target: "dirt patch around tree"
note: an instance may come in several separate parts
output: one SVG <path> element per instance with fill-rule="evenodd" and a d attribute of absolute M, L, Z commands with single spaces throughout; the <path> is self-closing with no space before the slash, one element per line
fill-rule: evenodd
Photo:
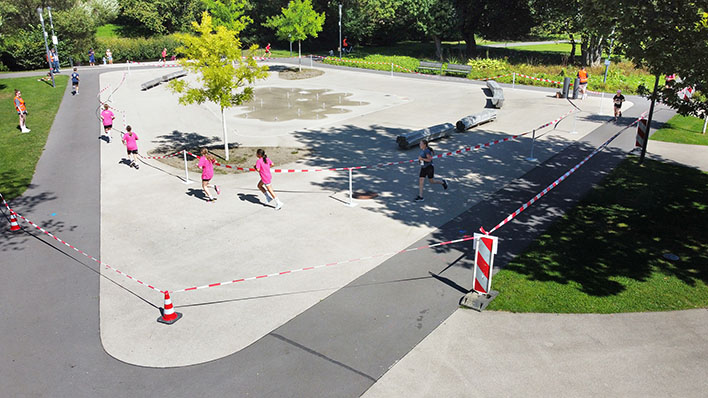
<path fill-rule="evenodd" d="M 312 78 L 323 75 L 324 73 L 323 71 L 314 69 L 308 69 L 304 68 L 300 71 L 298 67 L 292 67 L 288 66 L 279 71 L 279 78 L 286 80 L 300 80 Z"/>
<path fill-rule="evenodd" d="M 223 146 L 219 147 L 207 147 L 211 154 L 215 156 L 218 163 L 230 165 L 236 167 L 249 168 L 254 166 L 257 160 L 256 151 L 259 148 L 264 150 L 266 154 L 275 164 L 274 168 L 279 168 L 283 165 L 288 164 L 309 157 L 311 151 L 303 148 L 281 147 L 240 147 L 230 148 L 229 153 L 230 161 L 225 161 L 225 152 Z M 182 153 L 177 156 L 157 160 L 160 162 L 180 170 L 184 169 L 184 161 Z M 197 160 L 193 157 L 187 154 L 188 167 L 190 172 L 202 172 L 197 166 Z M 228 174 L 243 173 L 240 171 L 216 166 L 213 171 L 217 174 Z M 149 151 L 148 156 L 162 156 L 171 154 L 155 151 Z M 191 148 L 186 150 L 196 155 L 200 154 L 201 148 Z"/>

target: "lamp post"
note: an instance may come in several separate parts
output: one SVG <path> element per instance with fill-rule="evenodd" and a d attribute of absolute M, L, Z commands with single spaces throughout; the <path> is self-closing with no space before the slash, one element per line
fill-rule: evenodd
<path fill-rule="evenodd" d="M 56 66 L 56 70 L 59 71 L 59 62 L 57 46 L 58 45 L 58 41 L 57 37 L 54 32 L 52 15 L 51 12 L 51 7 L 47 5 L 47 9 L 50 21 L 50 26 L 52 34 L 52 38 L 53 48 L 55 58 Z"/>
<path fill-rule="evenodd" d="M 607 58 L 605 62 L 605 70 L 603 79 L 603 83 L 607 83 L 606 82 L 608 71 L 609 66 L 611 62 L 610 60 L 612 52 L 613 43 L 614 41 L 614 36 L 611 40 L 609 49 L 609 53 Z M 613 36 L 614 34 L 614 27 L 610 35 Z"/>
<path fill-rule="evenodd" d="M 339 51 L 339 57 L 341 60 L 342 56 L 342 4 L 340 3 L 338 7 L 339 11 L 339 41 L 338 45 Z"/>
<path fill-rule="evenodd" d="M 49 65 L 49 71 L 52 81 L 52 87 L 56 87 L 54 78 L 53 67 L 51 63 L 48 44 L 47 41 L 47 33 L 45 29 L 45 26 L 41 7 L 38 7 L 37 9 L 42 27 L 47 61 Z"/>

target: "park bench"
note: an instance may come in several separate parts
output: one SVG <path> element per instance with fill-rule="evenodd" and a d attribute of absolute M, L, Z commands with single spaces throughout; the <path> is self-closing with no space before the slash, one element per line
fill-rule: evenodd
<path fill-rule="evenodd" d="M 162 82 L 167 82 L 174 79 L 186 76 L 187 72 L 183 70 L 178 70 L 180 71 L 173 72 L 162 76 Z"/>
<path fill-rule="evenodd" d="M 421 140 L 425 139 L 429 141 L 449 136 L 452 131 L 455 127 L 450 123 L 443 124 L 437 125 L 420 130 L 414 131 L 400 135 L 396 139 L 397 142 L 400 148 L 405 149 L 411 148 L 419 144 Z"/>
<path fill-rule="evenodd" d="M 473 68 L 469 65 L 448 64 L 447 67 L 446 72 L 460 73 L 466 75 L 470 73 L 472 69 Z"/>
<path fill-rule="evenodd" d="M 141 89 L 144 91 L 149 89 L 158 85 L 162 82 L 162 77 L 154 79 L 141 84 Z"/>
<path fill-rule="evenodd" d="M 491 102 L 494 107 L 499 108 L 503 106 L 504 101 L 503 90 L 500 84 L 493 80 L 487 80 L 487 87 L 491 90 L 492 94 Z"/>
<path fill-rule="evenodd" d="M 493 110 L 484 110 L 484 111 L 467 116 L 463 118 L 456 123 L 456 128 L 458 132 L 463 132 L 471 128 L 487 122 L 490 122 L 496 119 L 497 111 Z"/>
<path fill-rule="evenodd" d="M 442 63 L 430 62 L 421 61 L 418 67 L 418 69 L 423 70 L 430 70 L 439 71 L 442 76 L 443 71 L 442 70 L 443 65 Z"/>

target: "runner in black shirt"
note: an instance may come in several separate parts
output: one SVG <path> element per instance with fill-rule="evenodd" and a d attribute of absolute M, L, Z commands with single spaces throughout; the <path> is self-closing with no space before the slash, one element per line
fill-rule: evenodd
<path fill-rule="evenodd" d="M 622 104 L 625 100 L 625 97 L 621 94 L 621 90 L 617 90 L 617 94 L 613 97 L 614 107 L 614 119 L 615 121 L 620 117 L 622 116 L 621 109 Z"/>

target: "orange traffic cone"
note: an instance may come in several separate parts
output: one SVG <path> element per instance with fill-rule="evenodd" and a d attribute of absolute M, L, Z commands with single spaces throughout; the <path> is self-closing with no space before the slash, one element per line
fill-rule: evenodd
<path fill-rule="evenodd" d="M 17 220 L 16 213 L 12 210 L 10 210 L 10 215 L 11 231 L 18 231 L 21 229 L 19 225 Z"/>
<path fill-rule="evenodd" d="M 182 314 L 174 311 L 171 299 L 168 291 L 165 291 L 164 308 L 162 312 L 162 316 L 157 319 L 158 322 L 170 325 L 174 323 L 179 320 L 182 316 Z"/>

